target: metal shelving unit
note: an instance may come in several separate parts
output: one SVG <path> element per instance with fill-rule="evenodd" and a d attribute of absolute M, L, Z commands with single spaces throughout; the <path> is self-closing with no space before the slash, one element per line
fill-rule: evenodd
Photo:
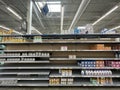
<path fill-rule="evenodd" d="M 120 58 L 77 58 L 73 59 L 69 58 L 50 58 L 50 60 L 55 60 L 53 61 L 57 60 L 55 61 L 60 60 L 120 60 Z"/>
<path fill-rule="evenodd" d="M 120 75 L 119 73 L 115 74 L 115 73 L 120 71 L 120 67 L 105 66 L 103 67 L 86 67 L 78 66 L 78 61 L 98 61 L 96 60 L 103 61 L 116 61 L 116 62 L 120 61 L 120 57 L 116 58 L 114 54 L 116 53 L 119 54 L 120 50 L 120 49 L 102 50 L 92 50 L 88 49 L 89 45 L 99 44 L 103 44 L 111 46 L 119 45 L 120 43 L 119 41 L 114 41 L 114 38 L 116 38 L 120 37 L 120 34 L 92 34 L 72 35 L 55 35 L 5 35 L 1 35 L 0 37 L 13 37 L 18 38 L 18 37 L 27 39 L 28 41 L 19 43 L 20 42 L 11 42 L 5 43 L 7 42 L 1 42 L 0 44 L 2 45 L 6 45 L 6 50 L 5 48 L 4 53 L 34 53 L 38 52 L 49 53 L 49 55 L 47 56 L 33 55 L 29 55 L 25 56 L 21 54 L 17 56 L 11 55 L 7 55 L 1 54 L 0 57 L 0 82 L 1 80 L 0 86 L 34 86 L 47 87 L 52 86 L 50 87 L 57 86 L 67 86 L 65 87 L 72 86 L 92 86 L 90 87 L 97 86 L 120 86 Z M 97 75 L 81 75 L 81 70 L 112 70 L 113 74 L 111 75 L 95 76 Z M 113 82 L 113 84 L 92 84 L 90 80 L 92 78 L 112 78 Z M 43 41 L 41 42 L 33 42 L 30 39 L 30 42 L 29 42 L 28 38 L 33 39 L 34 37 L 35 36 L 41 36 L 41 37 Z M 72 70 L 72 75 L 67 75 L 65 76 L 61 74 L 62 70 L 66 72 L 66 70 Z M 67 46 L 70 47 L 66 50 L 61 50 L 60 46 Z M 22 58 L 35 58 L 35 60 L 22 60 Z M 69 58 L 69 55 L 75 55 L 78 57 L 74 58 Z M 100 38 L 104 39 L 105 38 L 112 38 L 112 40 L 103 40 L 103 42 Z M 66 84 L 62 84 L 62 79 L 66 79 Z M 73 79 L 73 82 L 70 84 L 68 84 L 69 79 Z M 92 41 L 93 38 L 96 38 L 101 41 Z M 18 58 L 21 60 L 7 60 L 8 59 L 15 59 L 13 58 Z M 59 80 L 59 85 L 56 80 L 57 85 L 54 82 L 55 79 Z M 50 79 L 53 79 L 52 84 L 50 84 Z M 82 45 L 85 47 L 79 47 L 79 45 L 82 46 Z M 78 47 L 74 46 L 78 44 Z M 90 39 L 92 40 L 90 42 L 89 38 Z M 119 80 L 117 82 L 116 78 L 117 79 Z M 90 58 L 89 54 L 91 54 Z M 6 59 L 5 60 L 1 60 L 4 59 Z"/>

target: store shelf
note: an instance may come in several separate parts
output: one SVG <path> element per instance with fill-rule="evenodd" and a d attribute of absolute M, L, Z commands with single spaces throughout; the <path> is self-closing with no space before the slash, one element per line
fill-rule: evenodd
<path fill-rule="evenodd" d="M 87 84 L 74 84 L 70 85 L 72 84 L 68 85 L 64 85 L 58 84 L 60 85 L 48 85 L 51 86 L 55 86 L 68 87 L 68 86 L 71 87 L 77 86 L 75 87 L 84 86 L 86 87 L 87 86 L 94 87 L 92 86 L 97 87 L 99 87 L 97 86 L 102 87 L 115 87 L 120 86 L 120 84 L 114 84 L 110 85 L 112 84 L 108 85 L 99 85 Z"/>
<path fill-rule="evenodd" d="M 19 45 L 23 44 L 24 46 L 24 44 L 28 45 L 33 44 L 112 44 L 110 43 L 115 44 L 120 44 L 120 42 L 112 41 L 85 41 L 73 42 L 74 41 L 69 42 L 65 41 L 67 42 L 61 42 L 63 41 L 59 42 L 22 42 L 18 43 L 16 42 L 17 43 L 9 42 L 4 42 L 0 43 L 0 45 L 4 45 L 2 44 L 7 45 L 16 45 L 20 44 Z"/>
<path fill-rule="evenodd" d="M 42 61 L 41 60 L 39 61 L 0 61 L 2 63 L 48 63 L 50 62 L 46 60 Z"/>
<path fill-rule="evenodd" d="M 120 75 L 104 75 L 106 76 L 102 75 L 98 76 L 100 75 L 95 76 L 97 75 L 84 75 L 76 74 L 65 76 L 64 76 L 60 74 L 50 74 L 49 78 L 50 76 L 51 78 L 54 77 L 59 77 L 63 78 L 67 77 L 72 78 L 90 78 L 94 77 L 92 78 L 99 77 L 109 77 L 116 78 L 120 78 Z"/>
<path fill-rule="evenodd" d="M 8 75 L 12 74 L 23 75 L 30 75 L 30 74 L 34 75 L 38 74 L 39 75 L 49 75 L 50 71 L 48 70 L 43 71 L 45 70 L 40 71 L 42 70 L 38 71 L 33 70 L 29 71 L 21 71 L 23 70 L 19 71 L 13 71 L 15 70 L 11 71 L 7 70 L 9 71 L 7 71 L 2 72 L 1 70 L 0 75 Z"/>
<path fill-rule="evenodd" d="M 120 50 L 80 50 L 76 49 L 78 50 L 4 50 L 4 52 L 120 52 Z M 44 55 L 43 57 L 45 57 Z M 26 55 L 26 57 L 27 57 L 27 56 Z M 31 57 L 31 56 L 30 55 L 30 57 Z M 33 57 L 34 57 L 34 56 L 33 55 Z M 42 57 L 42 56 L 41 55 L 41 57 Z M 47 55 L 47 57 L 48 57 L 48 56 Z"/>
<path fill-rule="evenodd" d="M 50 61 L 55 60 L 120 60 L 120 58 L 79 58 L 73 59 L 75 58 L 71 59 L 73 58 L 69 59 L 71 58 L 51 58 L 48 60 L 52 60 Z"/>
<path fill-rule="evenodd" d="M 43 66 L 8 66 L 10 67 L 6 66 L 1 66 L 0 69 L 120 69 L 120 67 L 80 67 L 76 65 L 65 65 L 67 66 L 61 65 L 50 65 L 52 66 L 46 65 L 48 66 L 45 65 Z"/>
<path fill-rule="evenodd" d="M 31 57 L 35 58 L 40 57 L 45 58 L 49 58 L 49 56 L 1 56 L 0 54 L 0 58 L 22 58 L 23 57 L 24 58 Z"/>
<path fill-rule="evenodd" d="M 19 73 L 20 72 L 8 72 L 10 73 L 7 72 L 5 73 L 0 73 L 0 75 L 8 75 L 12 74 L 23 75 L 27 75 L 34 74 L 35 75 L 36 74 L 41 75 L 39 74 L 44 75 L 48 75 L 50 73 L 44 73 L 46 72 L 41 73 L 37 72 L 25 72 L 27 73 L 23 72 Z"/>
<path fill-rule="evenodd" d="M 37 84 L 33 84 L 27 83 L 29 84 L 18 84 L 15 86 L 31 86 L 29 87 L 33 86 L 44 87 L 49 86 L 48 83 L 43 84 L 39 84 L 35 83 Z"/>
<path fill-rule="evenodd" d="M 45 80 L 49 80 L 49 78 L 40 78 L 42 77 L 36 78 L 27 78 L 29 77 L 23 78 L 11 78 L 7 77 L 5 78 L 1 77 L 3 78 L 0 77 L 0 80 L 43 80 L 41 81 Z"/>
<path fill-rule="evenodd" d="M 78 82 L 73 82 L 73 84 L 58 84 L 54 85 L 53 83 L 53 85 L 49 84 L 49 86 L 56 86 L 65 87 L 63 86 L 68 87 L 68 86 L 71 87 L 77 86 L 75 87 L 84 86 L 82 87 L 86 86 L 84 87 L 89 86 L 93 86 L 91 87 L 95 86 L 93 87 L 100 86 L 104 86 L 102 87 L 107 86 L 120 86 L 120 84 L 115 84 L 117 83 L 113 84 L 104 84 L 106 85 L 98 84 L 91 84 L 90 82 L 86 82 L 84 81 L 80 82 L 76 81 Z"/>
<path fill-rule="evenodd" d="M 74 39 L 81 38 L 119 38 L 120 36 L 120 34 L 100 34 L 96 33 L 94 34 L 51 34 L 37 35 L 0 35 L 0 37 L 28 37 L 41 36 L 43 40 L 44 39 L 72 39 L 76 38 Z"/>
<path fill-rule="evenodd" d="M 30 86 L 34 86 L 37 87 L 35 86 L 40 87 L 45 87 L 49 85 L 48 83 L 39 83 L 41 84 L 37 83 L 32 84 L 34 83 L 22 83 L 20 84 L 13 84 L 9 85 L 5 84 L 7 85 L 1 85 L 0 83 L 0 86 L 23 86 L 21 87 L 26 86 L 24 87 L 28 86 L 32 87 Z"/>
<path fill-rule="evenodd" d="M 92 34 L 72 35 L 61 35 L 55 34 L 57 35 L 35 35 L 37 36 L 41 36 L 43 42 L 31 42 L 34 37 L 34 35 L 12 35 L 14 36 L 8 35 L 3 35 L 2 37 L 6 36 L 11 37 L 18 37 L 26 39 L 27 42 L 23 43 L 11 43 L 13 42 L 5 43 L 7 42 L 0 43 L 6 45 L 6 50 L 2 50 L 0 51 L 4 51 L 4 55 L 0 55 L 1 62 L 0 69 L 0 79 L 1 81 L 6 80 L 15 80 L 18 82 L 15 84 L 11 84 L 1 85 L 0 83 L 0 86 L 41 86 L 39 87 L 46 86 L 44 87 L 52 86 L 50 87 L 56 86 L 68 86 L 66 87 L 75 86 L 120 86 L 120 76 L 119 72 L 120 68 L 119 63 L 120 65 L 120 58 L 113 58 L 115 57 L 119 57 L 120 51 L 120 42 L 114 41 L 116 40 L 112 38 L 116 38 L 120 37 L 120 34 Z M 81 75 L 81 70 L 86 70 L 91 71 L 89 70 L 97 71 L 102 70 L 99 72 L 106 71 L 104 72 L 110 71 L 114 75 L 100 75 L 96 76 L 92 75 Z M 106 81 L 106 78 L 110 80 L 109 83 L 113 81 L 114 84 L 109 84 L 104 85 L 92 84 L 91 80 L 98 77 L 103 77 Z M 49 82 L 51 83 L 51 80 L 57 80 L 61 82 L 62 80 L 60 79 L 67 80 L 66 85 L 63 84 L 54 85 L 50 85 Z M 86 60 L 88 61 L 86 65 L 85 64 L 86 67 L 81 67 L 82 65 L 78 66 L 78 65 L 82 59 L 82 61 Z M 110 60 L 115 61 L 113 67 L 103 67 L 103 61 L 106 66 L 111 66 L 110 64 L 105 64 L 107 63 L 112 62 Z M 67 74 L 72 72 L 73 74 L 68 76 L 64 76 L 58 73 L 62 72 Z M 37 52 L 41 53 L 38 55 L 43 55 L 42 52 L 46 54 L 43 54 L 48 56 L 36 56 L 35 52 L 39 53 Z M 9 55 L 32 55 L 30 56 L 7 56 Z M 78 57 L 76 58 L 67 58 L 71 55 Z M 96 63 L 92 60 L 98 60 L 97 65 L 94 64 Z M 93 61 L 89 63 L 94 65 L 87 65 L 89 61 Z M 91 47 L 97 50 L 89 50 Z M 87 67 L 88 66 L 97 66 L 98 67 Z M 63 50 L 61 50 L 65 48 L 63 47 L 67 47 L 67 49 Z M 73 83 L 68 85 L 68 82 Z M 31 52 L 35 54 L 31 54 L 28 52 Z M 108 39 L 102 39 L 104 38 L 110 38 Z M 108 60 L 107 62 L 104 62 L 106 60 Z M 110 50 L 110 49 L 114 49 L 115 50 Z M 34 59 L 29 59 L 29 58 L 33 58 Z M 102 50 L 105 49 L 107 50 Z M 23 59 L 26 58 L 28 59 Z"/>

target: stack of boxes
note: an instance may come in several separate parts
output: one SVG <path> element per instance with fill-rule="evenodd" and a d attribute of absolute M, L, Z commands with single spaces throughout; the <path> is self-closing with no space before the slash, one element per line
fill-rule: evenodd
<path fill-rule="evenodd" d="M 86 60 L 82 61 L 78 61 L 78 65 L 82 67 L 104 67 L 104 61 L 102 60 L 96 60 L 98 61 L 92 60 Z"/>
<path fill-rule="evenodd" d="M 112 75 L 112 71 L 110 70 L 81 70 L 81 75 L 85 76 L 83 75 L 92 76 L 107 76 Z"/>
<path fill-rule="evenodd" d="M 120 61 L 105 61 L 105 66 L 108 67 L 117 67 L 115 68 L 120 67 Z"/>
<path fill-rule="evenodd" d="M 120 44 L 117 45 L 113 46 L 112 45 L 112 50 L 120 50 Z"/>
<path fill-rule="evenodd" d="M 78 61 L 78 65 L 82 67 L 95 67 L 96 66 L 96 62 L 94 60 L 92 61 L 93 60 L 88 61 L 90 60 L 87 60 L 83 61 Z"/>
<path fill-rule="evenodd" d="M 49 84 L 52 85 L 59 85 L 60 83 L 60 79 L 58 78 L 50 78 L 49 80 Z"/>
<path fill-rule="evenodd" d="M 26 39 L 22 37 L 17 37 L 19 38 L 13 37 L 3 37 L 2 40 L 2 42 L 9 43 L 7 42 L 14 43 L 25 43 L 26 41 Z"/>
<path fill-rule="evenodd" d="M 96 67 L 104 67 L 104 61 L 102 60 L 100 61 L 96 61 Z"/>
<path fill-rule="evenodd" d="M 107 85 L 110 84 L 108 85 L 113 84 L 113 82 L 112 78 L 90 78 L 90 82 L 95 85 Z"/>
<path fill-rule="evenodd" d="M 74 82 L 73 78 L 60 78 L 62 79 L 58 78 L 50 78 L 49 80 L 49 84 L 52 85 L 59 85 L 60 84 L 65 85 L 69 85 L 73 84 L 73 80 Z"/>
<path fill-rule="evenodd" d="M 63 76 L 72 76 L 72 70 L 70 69 L 61 69 L 63 70 L 59 70 L 59 73 Z"/>
<path fill-rule="evenodd" d="M 78 66 L 83 67 L 120 67 L 120 61 L 116 60 L 115 61 L 111 60 L 110 61 L 108 60 L 105 61 L 101 60 L 95 60 L 97 61 L 93 60 L 89 60 L 91 61 L 85 60 L 83 61 L 78 61 Z"/>
<path fill-rule="evenodd" d="M 93 45 L 89 48 L 92 50 L 111 50 L 111 46 L 106 46 L 103 44 L 97 44 Z"/>
<path fill-rule="evenodd" d="M 74 78 L 61 78 L 61 84 L 64 85 L 72 85 L 74 80 L 72 79 Z"/>
<path fill-rule="evenodd" d="M 92 45 L 90 48 L 90 49 L 95 50 L 104 50 L 104 44 L 95 44 L 97 45 Z"/>

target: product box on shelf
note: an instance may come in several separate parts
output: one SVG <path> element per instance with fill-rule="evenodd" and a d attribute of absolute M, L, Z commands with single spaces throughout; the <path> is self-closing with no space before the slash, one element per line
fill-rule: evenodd
<path fill-rule="evenodd" d="M 60 79 L 58 78 L 50 78 L 49 80 L 49 84 L 52 85 L 59 85 L 60 83 Z"/>
<path fill-rule="evenodd" d="M 104 50 L 111 50 L 111 46 L 106 46 L 105 45 Z"/>
<path fill-rule="evenodd" d="M 69 55 L 68 58 L 71 59 L 76 59 L 76 55 Z"/>
<path fill-rule="evenodd" d="M 95 50 L 104 50 L 104 44 L 94 44 L 96 45 L 92 45 L 90 48 L 90 49 Z"/>
<path fill-rule="evenodd" d="M 61 78 L 61 84 L 64 85 L 72 85 L 74 81 L 73 78 Z"/>
<path fill-rule="evenodd" d="M 112 71 L 110 70 L 81 70 L 81 75 L 85 75 L 90 76 L 88 75 L 93 76 L 105 76 L 103 75 L 107 76 L 112 75 Z"/>
<path fill-rule="evenodd" d="M 90 81 L 91 83 L 97 85 L 95 84 L 100 85 L 109 85 L 113 84 L 112 78 L 99 77 L 97 78 L 90 78 Z"/>
<path fill-rule="evenodd" d="M 42 42 L 42 37 L 40 36 L 34 36 L 33 42 L 36 42 L 34 43 L 38 42 Z"/>
<path fill-rule="evenodd" d="M 63 70 L 59 70 L 59 73 L 63 76 L 72 76 L 72 70 L 70 69 L 61 69 Z"/>
<path fill-rule="evenodd" d="M 67 51 L 68 49 L 68 47 L 66 46 L 61 46 L 61 51 Z"/>

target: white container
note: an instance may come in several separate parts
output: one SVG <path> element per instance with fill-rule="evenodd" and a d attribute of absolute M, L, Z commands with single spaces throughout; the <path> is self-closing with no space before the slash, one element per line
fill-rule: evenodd
<path fill-rule="evenodd" d="M 61 46 L 61 51 L 67 51 L 68 49 L 68 47 L 66 46 Z"/>
<path fill-rule="evenodd" d="M 115 41 L 118 42 L 120 41 L 120 38 L 115 38 Z"/>

